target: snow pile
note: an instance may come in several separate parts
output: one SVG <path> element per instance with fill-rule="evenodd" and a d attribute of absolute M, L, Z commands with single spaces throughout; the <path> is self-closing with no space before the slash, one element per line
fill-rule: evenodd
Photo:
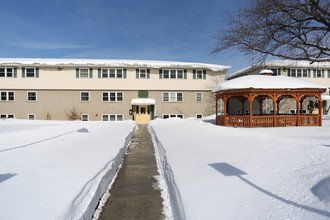
<path fill-rule="evenodd" d="M 329 219 L 330 178 L 330 118 L 325 118 L 321 127 L 253 128 L 234 128 L 218 126 L 198 120 L 166 120 L 158 119 L 150 122 L 150 130 L 153 134 L 163 171 L 163 175 L 168 179 L 169 189 L 173 188 L 178 190 L 170 190 L 169 194 L 174 193 L 172 197 L 182 198 L 175 201 L 180 204 L 172 204 L 172 207 L 178 205 L 178 209 L 175 213 L 184 213 L 188 220 L 210 219 Z"/>
<path fill-rule="evenodd" d="M 187 62 L 167 61 L 145 60 L 128 60 L 106 59 L 56 59 L 34 58 L 0 58 L 0 64 L 10 66 L 28 65 L 37 66 L 74 66 L 103 67 L 120 67 L 157 68 L 197 68 L 208 69 L 214 71 L 225 71 L 231 69 L 231 66 L 227 66 L 214 64 L 198 63 Z"/>
<path fill-rule="evenodd" d="M 242 89 L 251 89 L 249 88 L 258 89 L 323 89 L 327 90 L 327 87 L 314 83 L 299 79 L 291 77 L 281 76 L 276 76 L 254 75 L 245 76 L 226 81 L 217 85 L 213 88 L 212 92 L 216 92 L 225 90 Z"/>
<path fill-rule="evenodd" d="M 184 208 L 181 199 L 180 194 L 176 185 L 171 167 L 167 160 L 166 156 L 166 152 L 164 148 L 158 138 L 152 126 L 148 127 L 152 140 L 155 147 L 155 154 L 159 173 L 162 178 L 158 177 L 158 182 L 162 183 L 161 180 L 165 181 L 165 184 L 160 184 L 162 195 L 163 200 L 164 198 L 163 207 L 164 213 L 167 219 L 180 219 L 184 220 L 185 218 Z"/>
<path fill-rule="evenodd" d="M 1 209 L 0 219 L 91 219 L 100 198 L 107 188 L 118 168 L 135 131 L 136 125 L 134 121 L 114 122 L 85 122 L 77 121 L 73 122 L 53 121 L 34 121 L 6 120 L 0 122 L 0 205 Z"/>

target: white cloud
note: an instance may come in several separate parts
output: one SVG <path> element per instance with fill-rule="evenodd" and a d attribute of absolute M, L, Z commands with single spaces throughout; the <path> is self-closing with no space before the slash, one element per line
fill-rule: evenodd
<path fill-rule="evenodd" d="M 71 49 L 88 48 L 92 48 L 93 46 L 84 45 L 74 44 L 65 43 L 47 42 L 42 42 L 24 41 L 4 41 L 4 43 L 5 43 L 12 46 L 28 49 L 43 50 L 65 49 Z"/>

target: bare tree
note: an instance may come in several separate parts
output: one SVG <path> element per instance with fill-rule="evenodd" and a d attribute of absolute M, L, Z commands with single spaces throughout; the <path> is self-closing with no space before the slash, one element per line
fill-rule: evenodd
<path fill-rule="evenodd" d="M 245 5 L 241 7 L 236 15 L 229 15 L 229 28 L 224 30 L 220 30 L 217 39 L 217 44 L 212 53 L 215 54 L 221 51 L 234 48 L 246 55 L 255 54 L 257 61 L 264 61 L 268 55 L 295 60 L 308 60 L 312 62 L 323 62 L 330 61 L 330 36 L 329 32 L 330 28 L 330 5 L 329 0 L 247 0 Z"/>

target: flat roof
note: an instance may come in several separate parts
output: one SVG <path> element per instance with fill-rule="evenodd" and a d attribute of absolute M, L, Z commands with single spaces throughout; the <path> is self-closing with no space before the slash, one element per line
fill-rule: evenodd
<path fill-rule="evenodd" d="M 255 70 L 259 68 L 277 67 L 296 68 L 306 68 L 325 69 L 329 69 L 330 67 L 330 62 L 316 62 L 312 63 L 309 61 L 305 61 L 285 60 L 272 60 L 261 63 L 258 63 L 254 65 L 249 66 L 239 70 L 232 73 L 226 73 L 225 77 L 227 78 L 225 79 L 230 79 L 248 72 Z"/>

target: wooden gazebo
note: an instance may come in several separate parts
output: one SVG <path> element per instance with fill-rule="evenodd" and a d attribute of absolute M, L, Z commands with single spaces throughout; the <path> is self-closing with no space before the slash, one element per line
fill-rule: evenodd
<path fill-rule="evenodd" d="M 216 125 L 239 127 L 274 127 L 297 126 L 322 126 L 322 112 L 319 110 L 322 109 L 321 95 L 327 88 L 323 86 L 294 78 L 282 76 L 274 76 L 250 75 L 227 81 L 213 88 L 213 92 L 216 97 Z M 287 98 L 291 98 L 291 104 L 296 100 L 295 109 L 291 109 L 291 112 L 286 112 L 280 109 L 280 101 Z M 308 102 L 308 110 L 302 108 L 304 102 L 306 106 L 306 99 Z M 271 107 L 265 108 L 265 102 L 271 103 Z"/>

